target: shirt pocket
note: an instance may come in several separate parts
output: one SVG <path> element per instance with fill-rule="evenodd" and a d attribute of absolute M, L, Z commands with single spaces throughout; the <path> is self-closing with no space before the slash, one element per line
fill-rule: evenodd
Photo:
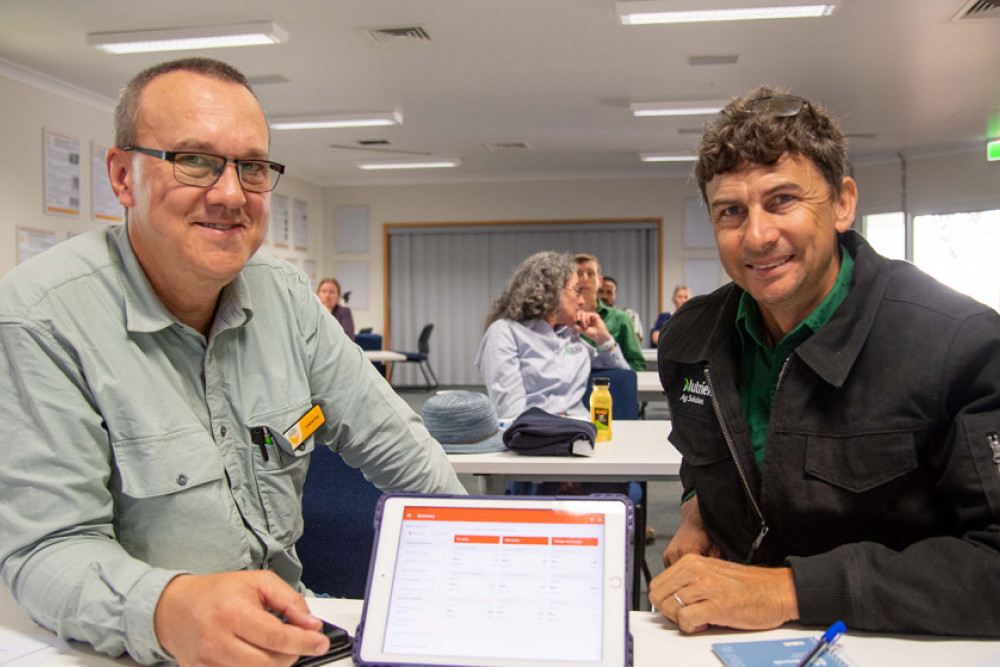
<path fill-rule="evenodd" d="M 311 453 L 315 446 L 315 433 L 306 438 L 296 449 L 283 434 L 312 408 L 311 402 L 304 401 L 285 408 L 252 418 L 250 426 L 263 426 L 268 429 L 274 444 L 271 451 L 275 456 L 255 469 L 255 475 L 269 534 L 285 548 L 292 546 L 302 534 L 303 524 L 301 509 L 302 492 Z"/>
<path fill-rule="evenodd" d="M 159 436 L 112 441 L 118 479 L 111 485 L 115 498 L 115 522 L 119 541 L 130 554 L 157 567 L 187 570 L 198 573 L 243 568 L 249 564 L 241 520 L 229 494 L 224 467 L 213 440 L 201 427 L 194 427 Z M 198 531 L 190 530 L 193 523 L 197 523 Z"/>
<path fill-rule="evenodd" d="M 856 435 L 844 437 L 806 436 L 805 470 L 807 474 L 844 490 L 854 493 L 863 493 L 877 488 L 918 469 L 918 459 L 913 434 L 907 432 Z"/>

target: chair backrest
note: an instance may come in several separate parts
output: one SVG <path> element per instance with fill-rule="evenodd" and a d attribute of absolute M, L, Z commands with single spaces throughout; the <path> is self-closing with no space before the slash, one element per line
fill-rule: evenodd
<path fill-rule="evenodd" d="M 429 339 L 435 324 L 426 324 L 423 328 L 419 336 L 418 343 L 418 353 L 425 355 L 429 354 Z"/>
<path fill-rule="evenodd" d="M 347 465 L 338 454 L 324 446 L 319 446 L 310 455 L 310 463 L 303 489 L 302 507 L 305 532 L 296 544 L 296 550 L 303 567 L 302 582 L 314 592 L 354 599 L 364 598 L 368 568 L 374 538 L 374 511 L 382 492 L 365 479 L 360 471 Z"/>
<path fill-rule="evenodd" d="M 594 377 L 605 377 L 609 379 L 609 390 L 612 396 L 612 419 L 638 419 L 639 409 L 636 372 L 630 369 L 608 369 L 596 370 L 591 372 L 583 401 L 584 405 L 589 408 L 589 398 L 592 391 Z"/>
<path fill-rule="evenodd" d="M 356 335 L 355 343 L 364 350 L 382 350 L 382 335 L 377 334 L 361 332 Z"/>

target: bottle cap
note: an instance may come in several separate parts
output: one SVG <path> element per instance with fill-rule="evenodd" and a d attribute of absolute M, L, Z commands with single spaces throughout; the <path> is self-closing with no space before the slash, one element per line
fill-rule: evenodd
<path fill-rule="evenodd" d="M 609 378 L 605 377 L 595 377 L 593 380 L 593 384 L 596 386 L 609 386 L 610 382 Z"/>

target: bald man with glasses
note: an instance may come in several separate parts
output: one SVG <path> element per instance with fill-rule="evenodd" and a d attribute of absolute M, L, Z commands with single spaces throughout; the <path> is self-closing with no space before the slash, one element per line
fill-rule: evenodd
<path fill-rule="evenodd" d="M 324 654 L 329 643 L 306 605 L 295 543 L 302 533 L 301 490 L 313 448 L 329 446 L 383 490 L 464 493 L 441 447 L 314 296 L 306 276 L 283 261 L 257 253 L 268 230 L 269 197 L 285 167 L 269 159 L 269 130 L 263 111 L 242 74 L 220 61 L 192 58 L 161 64 L 139 74 L 124 90 L 115 112 L 115 147 L 108 151 L 107 167 L 112 189 L 127 212 L 126 224 L 78 235 L 0 278 L 0 419 L 13 437 L 0 470 L 0 574 L 13 595 L 39 624 L 112 655 L 127 653 L 142 664 L 174 659 L 180 664 L 289 665 L 301 655 Z"/>

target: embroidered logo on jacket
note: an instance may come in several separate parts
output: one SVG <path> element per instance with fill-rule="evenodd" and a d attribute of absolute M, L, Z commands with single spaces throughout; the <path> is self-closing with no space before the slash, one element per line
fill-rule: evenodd
<path fill-rule="evenodd" d="M 684 385 L 680 399 L 684 403 L 692 403 L 700 405 L 704 405 L 705 401 L 705 397 L 711 397 L 711 390 L 706 382 L 685 378 Z"/>

